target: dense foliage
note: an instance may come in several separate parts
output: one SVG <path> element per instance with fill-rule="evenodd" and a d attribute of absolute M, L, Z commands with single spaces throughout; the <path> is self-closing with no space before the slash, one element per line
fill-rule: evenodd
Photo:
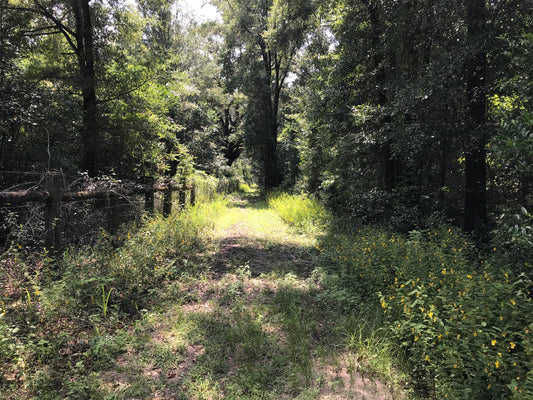
<path fill-rule="evenodd" d="M 533 75 L 533 3 L 529 0 L 252 0 L 212 0 L 219 11 L 219 19 L 200 23 L 185 12 L 182 0 L 0 0 L 0 190 L 15 187 L 28 175 L 57 169 L 76 177 L 142 181 L 146 177 L 182 178 L 193 175 L 213 190 L 215 177 L 268 190 L 278 188 L 304 196 L 272 193 L 267 201 L 290 224 L 304 230 L 333 221 L 334 235 L 321 246 L 330 276 L 336 276 L 348 303 L 357 307 L 368 300 L 381 303 L 388 330 L 401 345 L 424 394 L 460 398 L 528 398 L 532 393 L 530 329 L 533 245 Z M 192 253 L 202 225 L 193 214 L 181 220 L 152 220 L 119 247 L 102 238 L 97 257 L 90 249 L 65 255 L 63 275 L 58 278 L 66 296 L 77 301 L 66 308 L 90 315 L 106 310 L 112 282 L 125 307 L 139 297 L 140 281 L 155 290 L 177 266 L 164 264 L 167 257 Z M 24 311 L 11 316 L 35 324 L 39 290 L 37 277 L 29 277 Z M 18 269 L 25 243 L 6 241 L 6 269 Z M 5 360 L 20 349 L 8 338 L 18 336 L 1 324 L 0 359 Z M 20 222 L 15 208 L 0 208 L 2 235 Z M 35 357 L 46 361 L 49 351 L 35 340 Z M 51 261 L 45 256 L 36 271 Z M 92 297 L 102 291 L 100 304 Z"/>
<path fill-rule="evenodd" d="M 413 231 L 408 237 L 372 230 L 360 231 L 352 235 L 331 237 L 322 244 L 324 253 L 333 267 L 332 271 L 340 276 L 341 287 L 346 287 L 361 299 L 370 298 L 380 303 L 386 322 L 387 330 L 401 345 L 411 363 L 412 375 L 420 392 L 438 398 L 467 399 L 471 398 L 504 399 L 508 398 L 527 399 L 533 394 L 531 322 L 529 317 L 533 311 L 530 281 L 512 272 L 508 265 L 502 264 L 501 248 L 493 247 L 488 255 L 479 256 L 475 254 L 473 245 L 461 234 L 451 229 Z M 529 268 L 527 260 L 522 267 Z"/>
<path fill-rule="evenodd" d="M 472 231 L 483 230 L 488 218 L 484 210 L 488 207 L 491 216 L 530 205 L 531 190 L 521 191 L 523 183 L 502 187 L 509 181 L 508 169 L 518 172 L 510 159 L 495 161 L 502 153 L 497 149 L 519 143 L 519 136 L 531 138 L 531 126 L 528 120 L 531 98 L 531 62 L 522 62 L 531 55 L 527 27 L 531 22 L 531 5 L 526 2 L 492 2 L 487 8 L 481 1 L 482 21 L 471 22 L 481 26 L 474 33 L 468 23 L 470 1 L 413 2 L 365 1 L 339 1 L 325 11 L 322 31 L 318 31 L 302 65 L 299 112 L 302 129 L 302 164 L 306 186 L 344 214 L 363 222 L 388 220 L 404 231 L 447 219 Z M 510 82 L 523 82 L 521 90 Z M 471 58 L 482 57 L 478 65 Z M 509 128 L 522 133 L 510 134 Z M 475 78 L 481 81 L 475 89 Z M 474 228 L 472 219 L 479 219 Z"/>

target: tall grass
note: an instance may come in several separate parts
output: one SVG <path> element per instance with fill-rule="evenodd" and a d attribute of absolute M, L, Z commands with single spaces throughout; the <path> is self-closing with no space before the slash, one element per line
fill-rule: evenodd
<path fill-rule="evenodd" d="M 267 202 L 269 206 L 277 211 L 283 220 L 290 225 L 303 230 L 312 230 L 316 228 L 322 228 L 327 223 L 329 216 L 322 204 L 318 201 L 301 195 L 293 195 L 285 193 L 274 192 L 267 195 Z"/>
<path fill-rule="evenodd" d="M 31 399 L 31 393 L 56 393 L 51 398 L 84 398 L 83 391 L 95 395 L 97 388 L 89 388 L 93 374 L 112 365 L 115 355 L 126 350 L 120 335 L 120 327 L 137 318 L 158 304 L 165 293 L 165 288 L 182 275 L 199 275 L 202 269 L 196 255 L 203 250 L 216 216 L 227 204 L 220 199 L 208 204 L 201 204 L 166 218 L 159 216 L 147 218 L 141 226 L 112 237 L 103 232 L 95 246 L 67 250 L 59 263 L 49 266 L 38 260 L 26 261 L 16 248 L 0 257 L 0 283 L 12 282 L 0 291 L 0 378 L 0 390 L 6 398 Z M 19 274 L 15 280 L 14 272 Z"/>

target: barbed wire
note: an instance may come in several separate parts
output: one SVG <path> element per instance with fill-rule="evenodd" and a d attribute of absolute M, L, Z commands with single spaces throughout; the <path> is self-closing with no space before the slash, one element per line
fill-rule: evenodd
<path fill-rule="evenodd" d="M 151 186 L 159 180 L 143 181 L 121 180 L 111 176 L 105 176 L 93 178 L 83 174 L 79 175 L 70 175 L 59 172 L 62 176 L 61 191 L 73 193 L 86 191 L 91 192 L 104 192 L 99 194 L 97 198 L 90 198 L 62 201 L 60 216 L 63 225 L 62 234 L 69 237 L 68 242 L 85 242 L 93 240 L 95 232 L 105 228 L 106 222 L 110 218 L 114 219 L 118 217 L 122 223 L 137 221 L 143 214 L 143 201 L 144 191 L 135 194 L 136 188 L 141 188 L 149 182 Z M 33 201 L 24 203 L 6 203 L 0 204 L 0 215 L 4 220 L 0 227 L 0 250 L 6 246 L 13 240 L 30 241 L 27 243 L 42 243 L 44 224 L 43 215 L 47 212 L 45 203 L 41 201 Z M 0 174 L 9 174 L 15 176 L 36 177 L 32 181 L 17 183 L 6 189 L 0 189 L 5 192 L 20 191 L 45 190 L 47 186 L 46 181 L 47 172 L 17 171 L 0 170 Z M 173 191 L 190 190 L 189 185 L 178 184 L 168 188 Z M 157 191 L 153 193 L 154 202 L 160 203 L 162 194 Z M 16 180 L 11 178 L 6 180 Z M 176 204 L 176 199 L 172 202 Z"/>

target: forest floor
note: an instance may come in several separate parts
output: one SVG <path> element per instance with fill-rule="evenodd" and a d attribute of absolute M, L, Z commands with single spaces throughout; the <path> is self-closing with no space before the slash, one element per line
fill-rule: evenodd
<path fill-rule="evenodd" d="M 192 276 L 176 284 L 175 298 L 157 312 L 151 312 L 129 329 L 127 341 L 135 344 L 117 358 L 115 369 L 101 374 L 99 379 L 121 398 L 145 398 L 148 390 L 152 399 L 368 399 L 394 399 L 403 398 L 393 383 L 382 380 L 356 348 L 357 330 L 349 331 L 349 327 L 358 325 L 348 313 L 340 311 L 321 293 L 316 235 L 298 232 L 288 227 L 266 203 L 253 197 L 234 199 L 216 222 L 212 240 L 212 248 L 199 256 L 199 261 L 206 267 L 200 276 Z"/>

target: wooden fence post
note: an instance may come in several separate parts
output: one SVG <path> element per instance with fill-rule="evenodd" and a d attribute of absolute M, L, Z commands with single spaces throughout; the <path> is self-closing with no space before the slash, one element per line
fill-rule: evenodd
<path fill-rule="evenodd" d="M 108 232 L 112 234 L 116 232 L 118 229 L 120 221 L 119 220 L 119 206 L 120 208 L 119 200 L 119 196 L 115 193 L 110 192 L 106 197 L 107 218 Z"/>
<path fill-rule="evenodd" d="M 186 205 L 186 178 L 184 177 L 182 178 L 181 178 L 179 187 L 179 205 L 180 209 L 184 209 Z"/>
<path fill-rule="evenodd" d="M 164 193 L 163 206 L 163 216 L 166 217 L 170 216 L 172 212 L 172 183 L 170 179 L 168 179 L 166 183 L 166 187 L 163 192 Z"/>
<path fill-rule="evenodd" d="M 154 210 L 154 181 L 155 181 L 153 177 L 146 177 L 145 180 L 145 184 L 147 187 L 147 189 L 145 193 L 145 212 L 151 215 L 153 214 Z"/>
<path fill-rule="evenodd" d="M 49 194 L 45 204 L 45 248 L 50 251 L 54 255 L 58 255 L 61 250 L 61 208 L 62 186 L 62 174 L 58 172 L 49 172 L 44 177 L 44 184 L 45 188 Z"/>
<path fill-rule="evenodd" d="M 193 206 L 196 204 L 196 186 L 195 182 L 192 182 L 191 186 L 190 199 L 190 205 Z"/>

